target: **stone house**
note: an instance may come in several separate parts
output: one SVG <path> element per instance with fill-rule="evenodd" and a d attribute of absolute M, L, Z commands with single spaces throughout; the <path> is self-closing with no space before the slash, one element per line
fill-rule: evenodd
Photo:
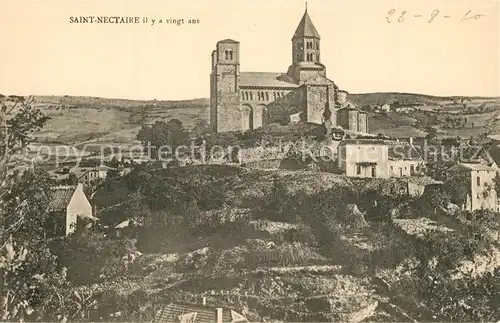
<path fill-rule="evenodd" d="M 487 209 L 495 211 L 500 211 L 498 198 L 494 183 L 494 179 L 498 171 L 498 168 L 479 163 L 475 164 L 471 163 L 460 163 L 459 165 L 449 171 L 459 171 L 458 167 L 464 169 L 470 176 L 470 182 L 466 184 L 471 186 L 467 188 L 468 192 L 463 208 L 471 212 L 480 209 Z"/>
<path fill-rule="evenodd" d="M 390 177 L 414 176 L 421 173 L 424 168 L 424 161 L 419 150 L 414 146 L 412 141 L 410 138 L 410 142 L 391 141 L 387 142 L 389 147 L 388 152 L 389 156 L 388 161 L 389 171 Z"/>
<path fill-rule="evenodd" d="M 420 175 L 424 166 L 424 162 L 418 150 L 410 143 L 377 139 L 347 139 L 340 142 L 337 155 L 338 159 L 338 166 L 342 172 L 348 176 L 359 177 L 384 178 L 410 176 Z"/>
<path fill-rule="evenodd" d="M 356 177 L 387 178 L 390 177 L 388 165 L 388 146 L 383 140 L 373 139 L 349 139 L 339 142 L 337 155 L 338 165 L 339 169 L 347 176 Z"/>
<path fill-rule="evenodd" d="M 80 183 L 75 186 L 57 186 L 51 189 L 49 193 L 49 203 L 47 211 L 50 215 L 49 220 L 46 225 L 46 237 L 57 237 L 66 236 L 75 231 L 78 219 L 78 218 L 82 219 L 85 218 L 94 221 L 97 219 L 93 217 L 93 210 L 91 204 L 84 192 L 82 183 Z"/>
<path fill-rule="evenodd" d="M 83 183 L 86 186 L 90 186 L 99 180 L 106 179 L 107 175 L 110 170 L 114 170 L 114 168 L 105 165 L 101 165 L 96 167 L 75 167 L 70 170 L 70 172 L 77 177 L 79 183 Z"/>

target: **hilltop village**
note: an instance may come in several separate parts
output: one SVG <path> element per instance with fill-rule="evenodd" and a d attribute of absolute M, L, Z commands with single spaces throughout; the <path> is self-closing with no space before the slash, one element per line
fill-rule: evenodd
<path fill-rule="evenodd" d="M 439 97 L 399 93 L 352 94 L 338 87 L 327 75 L 319 33 L 306 9 L 291 39 L 292 63 L 281 72 L 240 72 L 245 63 L 235 39 L 220 40 L 211 55 L 210 99 L 184 101 L 137 101 L 65 96 L 30 98 L 0 95 L 2 111 L 16 111 L 13 118 L 0 118 L 13 132 L 2 132 L 0 197 L 2 204 L 0 273 L 4 283 L 0 313 L 3 321 L 160 322 L 339 322 L 498 321 L 500 314 L 498 298 L 500 291 L 500 141 L 499 98 Z"/>

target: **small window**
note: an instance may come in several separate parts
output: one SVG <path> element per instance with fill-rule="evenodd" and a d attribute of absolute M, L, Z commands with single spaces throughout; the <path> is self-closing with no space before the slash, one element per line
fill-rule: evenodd
<path fill-rule="evenodd" d="M 376 166 L 372 166 L 372 177 L 374 177 L 375 179 L 376 175 Z"/>
<path fill-rule="evenodd" d="M 394 167 L 392 166 L 390 166 L 390 170 L 393 171 L 394 169 Z"/>
<path fill-rule="evenodd" d="M 410 171 L 412 174 L 415 170 L 413 165 L 411 165 L 410 167 Z"/>
<path fill-rule="evenodd" d="M 269 99 L 269 93 L 267 92 L 265 93 L 266 97 L 266 101 L 270 100 Z"/>
<path fill-rule="evenodd" d="M 480 180 L 481 180 L 479 176 L 477 178 L 477 186 L 481 186 Z"/>
<path fill-rule="evenodd" d="M 360 165 L 357 165 L 356 168 L 356 174 L 359 175 L 361 174 L 361 169 Z"/>

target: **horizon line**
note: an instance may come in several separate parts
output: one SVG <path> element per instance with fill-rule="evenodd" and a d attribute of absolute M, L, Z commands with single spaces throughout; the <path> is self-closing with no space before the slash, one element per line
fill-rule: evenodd
<path fill-rule="evenodd" d="M 158 98 L 146 99 L 131 98 L 121 97 L 111 97 L 101 96 L 87 95 L 65 94 L 28 94 L 24 95 L 18 94 L 5 94 L 0 92 L 0 95 L 4 95 L 5 97 L 14 96 L 30 97 L 31 96 L 36 97 L 40 97 L 44 96 L 49 97 L 72 97 L 93 98 L 111 100 L 139 101 L 154 102 L 154 101 L 161 102 L 180 102 L 184 101 L 205 100 L 209 100 L 211 96 L 203 97 L 186 98 L 178 99 L 156 99 Z M 362 92 L 354 93 L 348 92 L 348 97 L 352 95 L 359 95 L 382 94 L 391 94 L 424 96 L 438 98 L 467 98 L 490 99 L 500 99 L 500 95 L 459 95 L 455 94 L 451 95 L 438 95 L 421 93 L 413 92 L 407 92 L 391 91 L 385 92 L 378 91 L 374 92 Z"/>

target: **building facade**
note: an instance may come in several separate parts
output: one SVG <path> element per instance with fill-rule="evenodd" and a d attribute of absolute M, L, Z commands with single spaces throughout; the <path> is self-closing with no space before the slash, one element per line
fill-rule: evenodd
<path fill-rule="evenodd" d="M 78 219 L 79 218 L 86 218 L 94 221 L 93 210 L 91 205 L 83 190 L 83 184 L 80 183 L 75 186 L 58 186 L 51 189 L 50 194 L 50 201 L 47 211 L 49 212 L 50 216 L 46 224 L 46 231 L 47 237 L 57 237 L 66 236 L 75 231 Z"/>
<path fill-rule="evenodd" d="M 345 91 L 338 91 L 338 102 L 339 108 L 337 111 L 337 125 L 342 128 L 348 130 L 356 132 L 364 133 L 368 133 L 368 116 L 366 112 L 359 109 L 352 103 L 347 100 L 348 93 Z"/>
<path fill-rule="evenodd" d="M 355 177 L 384 178 L 388 178 L 390 175 L 388 169 L 388 145 L 383 142 L 383 141 L 375 139 L 348 139 L 342 141 L 338 146 L 338 151 L 337 155 L 338 161 L 338 167 L 343 171 L 346 176 Z"/>
<path fill-rule="evenodd" d="M 321 38 L 306 10 L 292 38 L 292 62 L 286 73 L 260 72 L 240 72 L 240 42 L 230 39 L 221 40 L 217 43 L 216 48 L 212 53 L 211 59 L 212 71 L 210 77 L 210 122 L 213 132 L 244 131 L 258 128 L 267 123 L 278 122 L 290 122 L 292 114 L 293 123 L 297 121 L 324 124 L 330 127 L 337 126 L 337 109 L 341 107 L 338 98 L 338 87 L 334 82 L 326 77 L 326 67 L 321 62 Z M 356 123 L 356 132 L 359 128 L 358 124 L 367 124 L 367 119 Z M 367 130 L 366 126 L 361 126 L 362 130 Z"/>
<path fill-rule="evenodd" d="M 472 212 L 473 211 L 481 209 L 488 209 L 494 211 L 499 211 L 498 204 L 497 194 L 494 183 L 494 179 L 498 170 L 496 167 L 491 167 L 483 164 L 461 163 L 458 166 L 465 169 L 470 176 L 470 183 L 469 194 L 468 194 L 465 202 L 464 209 Z"/>
<path fill-rule="evenodd" d="M 338 167 L 344 172 L 346 176 L 357 177 L 383 178 L 396 177 L 406 177 L 418 175 L 423 171 L 424 163 L 419 151 L 411 144 L 403 142 L 390 141 L 377 139 L 348 139 L 340 142 L 338 146 Z"/>

